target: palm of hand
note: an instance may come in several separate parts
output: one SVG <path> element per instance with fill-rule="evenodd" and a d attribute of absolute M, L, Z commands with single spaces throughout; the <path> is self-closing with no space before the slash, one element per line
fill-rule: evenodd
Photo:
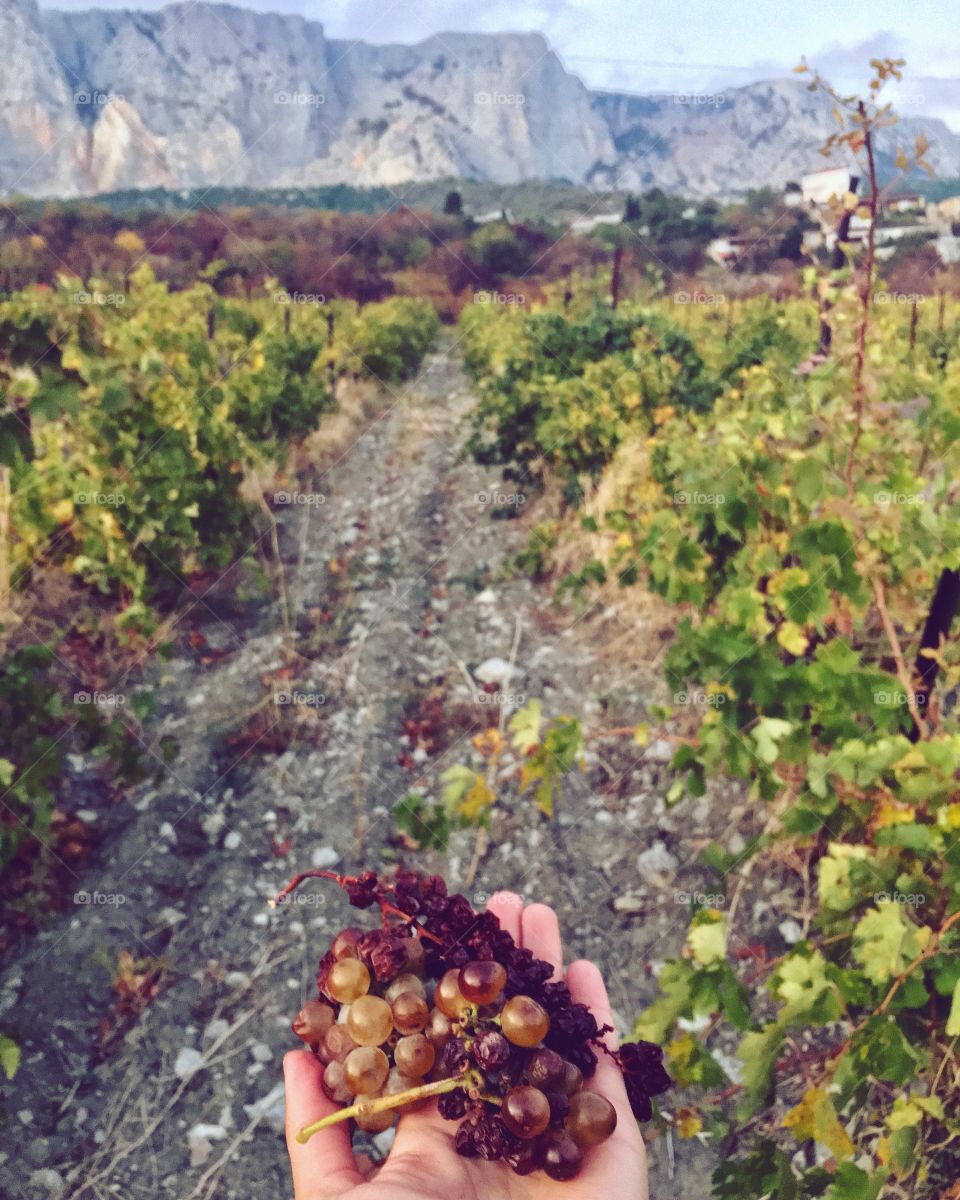
<path fill-rule="evenodd" d="M 456 1123 L 439 1117 L 434 1101 L 422 1110 L 402 1116 L 389 1157 L 374 1177 L 365 1181 L 356 1166 L 345 1124 L 330 1126 L 302 1145 L 295 1141 L 296 1131 L 337 1108 L 321 1090 L 322 1066 L 308 1051 L 293 1051 L 285 1059 L 287 1098 L 287 1141 L 292 1165 L 296 1200 L 562 1200 L 598 1200 L 648 1200 L 644 1144 L 628 1103 L 620 1071 L 603 1055 L 589 1086 L 603 1093 L 617 1107 L 618 1126 L 610 1140 L 588 1152 L 582 1172 L 574 1182 L 556 1183 L 540 1173 L 519 1177 L 507 1165 L 463 1157 L 454 1150 Z M 556 915 L 547 907 L 535 904 L 521 911 L 520 899 L 502 894 L 492 898 L 490 907 L 515 940 L 562 971 L 562 952 Z M 593 964 L 581 961 L 570 966 L 566 977 L 575 1000 L 588 1004 L 600 1024 L 612 1024 L 604 982 Z"/>

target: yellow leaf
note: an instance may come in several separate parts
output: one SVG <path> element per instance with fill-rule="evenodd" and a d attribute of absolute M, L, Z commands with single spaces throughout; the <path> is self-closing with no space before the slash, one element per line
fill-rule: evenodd
<path fill-rule="evenodd" d="M 853 1154 L 854 1146 L 847 1132 L 839 1120 L 830 1097 L 824 1089 L 812 1086 L 805 1093 L 800 1102 L 785 1115 L 782 1125 L 793 1131 L 795 1137 L 800 1141 L 811 1139 L 826 1147 L 839 1160 Z"/>
<path fill-rule="evenodd" d="M 472 742 L 473 747 L 486 757 L 493 757 L 499 754 L 504 744 L 502 736 L 497 728 L 493 727 L 484 730 L 473 737 Z"/>
<path fill-rule="evenodd" d="M 476 822 L 495 801 L 495 795 L 486 784 L 482 777 L 478 775 L 475 782 L 463 798 L 460 808 L 461 815 L 470 822 Z"/>
<path fill-rule="evenodd" d="M 648 723 L 641 723 L 635 729 L 633 737 L 634 743 L 642 747 L 649 745 L 650 731 Z"/>
<path fill-rule="evenodd" d="M 74 518 L 75 512 L 74 504 L 71 498 L 66 498 L 52 505 L 50 511 L 51 515 L 58 525 L 64 525 L 69 523 Z"/>
<path fill-rule="evenodd" d="M 809 640 L 800 626 L 793 622 L 787 621 L 779 629 L 777 633 L 777 642 L 790 653 L 797 657 L 803 656 L 809 645 Z"/>
<path fill-rule="evenodd" d="M 700 1132 L 703 1126 L 703 1121 L 699 1114 L 686 1109 L 682 1115 L 678 1115 L 676 1123 L 676 1127 L 681 1138 L 688 1139 Z"/>

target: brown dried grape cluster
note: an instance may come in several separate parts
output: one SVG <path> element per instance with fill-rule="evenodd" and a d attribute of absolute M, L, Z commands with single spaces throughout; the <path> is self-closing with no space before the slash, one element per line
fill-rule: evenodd
<path fill-rule="evenodd" d="M 540 1169 L 556 1181 L 575 1178 L 589 1148 L 605 1141 L 616 1129 L 617 1111 L 605 1097 L 582 1086 L 596 1067 L 596 1050 L 606 1054 L 601 1031 L 586 1006 L 574 1003 L 565 984 L 551 981 L 552 968 L 515 944 L 490 913 L 475 913 L 462 896 L 448 896 L 442 879 L 402 870 L 389 882 L 370 872 L 358 877 L 323 876 L 335 879 L 360 908 L 379 902 L 384 927 L 368 931 L 348 927 L 339 933 L 318 966 L 318 998 L 304 1005 L 292 1028 L 324 1064 L 323 1087 L 329 1098 L 344 1108 L 300 1135 L 349 1116 L 368 1133 L 384 1131 L 401 1115 L 437 1096 L 440 1115 L 459 1122 L 454 1144 L 460 1154 L 505 1161 L 520 1175 Z M 623 1068 L 633 1110 L 642 1119 L 650 1116 L 650 1098 L 670 1085 L 657 1047 L 642 1042 L 613 1056 Z M 301 875 L 280 896 L 296 887 Z"/>

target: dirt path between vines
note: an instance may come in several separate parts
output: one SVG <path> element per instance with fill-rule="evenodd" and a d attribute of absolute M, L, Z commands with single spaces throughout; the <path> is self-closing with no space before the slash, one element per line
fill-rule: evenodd
<path fill-rule="evenodd" d="M 333 886 L 307 890 L 306 903 L 271 912 L 264 902 L 300 867 L 379 865 L 397 851 L 389 809 L 417 783 L 435 798 L 440 772 L 469 758 L 471 736 L 491 721 L 490 698 L 472 672 L 481 664 L 517 656 L 509 693 L 543 697 L 545 713 L 579 716 L 589 729 L 641 721 L 646 703 L 665 699 L 652 630 L 613 607 L 593 614 L 551 608 L 548 594 L 508 568 L 529 535 L 528 520 L 492 520 L 488 497 L 509 490 L 496 473 L 464 460 L 459 450 L 473 397 L 447 334 L 414 382 L 386 400 L 383 411 L 316 485 L 324 500 L 281 509 L 287 583 L 297 615 L 300 649 L 316 663 L 287 687 L 297 700 L 282 714 L 264 690 L 263 677 L 282 666 L 281 638 L 269 613 L 239 619 L 207 602 L 194 613 L 211 652 L 206 667 L 187 648 L 154 672 L 159 706 L 149 734 L 175 736 L 180 752 L 156 784 L 97 814 L 103 833 L 93 865 L 74 884 L 92 899 L 51 920 L 0 977 L 0 1027 L 22 1043 L 23 1063 L 6 1096 L 0 1132 L 0 1192 L 3 1196 L 201 1200 L 290 1195 L 281 1137 L 280 1058 L 292 1042 L 288 1021 L 311 990 L 316 960 L 350 912 Z M 682 893 L 711 889 L 695 855 L 713 837 L 735 851 L 743 842 L 734 821 L 742 801 L 731 787 L 668 811 L 669 748 L 598 744 L 586 771 L 569 777 L 552 827 L 523 799 L 498 807 L 492 844 L 468 893 L 475 903 L 502 887 L 556 906 L 571 956 L 590 956 L 602 965 L 623 1028 L 656 992 L 652 971 L 682 944 L 688 908 Z M 96 1050 L 121 950 L 163 963 L 160 992 L 104 1055 Z M 653 1197 L 706 1200 L 714 1152 L 699 1142 L 658 1139 L 651 1146 Z M 456 833 L 444 858 L 402 851 L 406 861 L 443 870 L 452 886 L 462 886 L 474 846 L 473 834 Z M 302 722 L 306 737 L 285 747 L 272 744 L 275 720 Z M 638 647 L 632 664 L 604 653 L 606 643 L 625 634 Z M 72 763 L 83 808 L 95 808 L 83 761 Z"/>

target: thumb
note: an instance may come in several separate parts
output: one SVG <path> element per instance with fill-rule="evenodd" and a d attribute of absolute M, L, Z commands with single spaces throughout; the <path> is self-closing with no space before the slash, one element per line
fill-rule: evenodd
<path fill-rule="evenodd" d="M 308 1142 L 301 1144 L 295 1139 L 299 1130 L 321 1119 L 340 1107 L 325 1096 L 322 1088 L 323 1066 L 310 1051 L 290 1051 L 284 1057 L 286 1143 L 292 1166 L 295 1200 L 333 1200 L 344 1195 L 362 1181 L 352 1152 L 347 1122 L 336 1124 L 313 1135 Z"/>

